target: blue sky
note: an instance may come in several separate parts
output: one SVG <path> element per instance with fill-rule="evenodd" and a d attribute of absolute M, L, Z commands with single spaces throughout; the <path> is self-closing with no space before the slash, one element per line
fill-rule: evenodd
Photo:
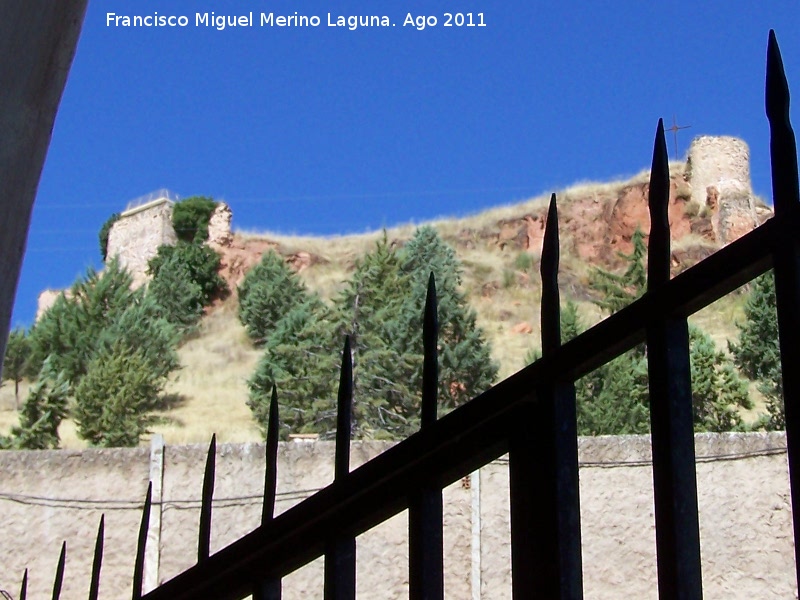
<path fill-rule="evenodd" d="M 749 143 L 754 191 L 769 198 L 768 127 L 762 106 L 767 30 L 775 28 L 792 90 L 800 95 L 800 8 L 795 1 L 747 2 L 544 2 L 471 0 L 428 1 L 302 0 L 93 0 L 90 4 L 39 187 L 12 324 L 30 325 L 40 290 L 68 286 L 90 266 L 100 266 L 97 233 L 104 220 L 136 197 L 164 186 L 184 197 L 201 193 L 227 201 L 234 211 L 234 228 L 312 234 L 353 233 L 446 215 L 461 215 L 552 191 L 582 180 L 605 180 L 633 174 L 648 166 L 658 117 L 692 127 L 678 135 L 681 158 L 693 136 L 703 134 L 736 135 Z M 123 15 L 187 15 L 190 27 L 107 27 L 108 12 Z M 395 26 L 355 29 L 327 26 L 328 15 L 386 14 Z M 320 15 L 320 27 L 258 27 L 259 13 Z M 253 28 L 195 27 L 195 12 L 222 15 L 255 14 Z M 444 27 L 445 12 L 482 14 L 486 27 Z M 438 25 L 420 30 L 403 24 L 407 14 L 437 16 Z"/>

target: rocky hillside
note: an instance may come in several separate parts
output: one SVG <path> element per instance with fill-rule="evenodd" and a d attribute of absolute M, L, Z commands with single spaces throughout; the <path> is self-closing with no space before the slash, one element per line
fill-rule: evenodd
<path fill-rule="evenodd" d="M 198 335 L 184 344 L 180 351 L 183 367 L 170 386 L 172 406 L 157 429 L 171 443 L 203 441 L 215 430 L 222 441 L 244 441 L 260 438 L 246 406 L 247 380 L 259 357 L 238 322 L 235 290 L 247 271 L 270 249 L 278 251 L 312 289 L 330 301 L 342 288 L 359 256 L 372 248 L 382 233 L 322 238 L 231 231 L 232 212 L 223 203 L 211 220 L 209 242 L 222 256 L 221 273 L 235 294 L 207 310 Z M 539 263 L 548 199 L 547 195 L 518 204 L 494 209 L 470 217 L 439 220 L 433 223 L 444 239 L 454 247 L 464 267 L 464 287 L 500 366 L 501 379 L 523 367 L 526 353 L 538 345 Z M 710 153 L 708 138 L 697 138 L 687 163 L 672 163 L 669 214 L 673 242 L 672 267 L 676 274 L 758 225 L 771 215 L 771 210 L 750 193 L 749 173 L 740 166 L 741 141 L 720 137 L 716 153 Z M 560 283 L 563 297 L 577 301 L 585 324 L 591 325 L 603 316 L 593 303 L 588 277 L 593 267 L 613 270 L 622 266 L 620 254 L 630 252 L 634 230 L 649 231 L 648 198 L 648 173 L 644 172 L 624 182 L 576 185 L 558 193 L 561 251 Z M 736 335 L 734 322 L 741 312 L 741 298 L 729 297 L 694 317 L 719 343 Z M 401 246 L 413 235 L 414 224 L 386 230 L 392 245 Z M 62 436 L 67 446 L 81 445 L 66 422 Z M 15 415 L 0 411 L 0 428 L 5 429 L 15 420 Z M 7 385 L 0 392 L 0 408 L 9 407 Z"/>

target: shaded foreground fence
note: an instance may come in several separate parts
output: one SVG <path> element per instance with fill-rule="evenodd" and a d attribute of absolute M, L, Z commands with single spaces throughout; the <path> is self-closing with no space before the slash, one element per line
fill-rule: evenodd
<path fill-rule="evenodd" d="M 349 341 L 345 341 L 339 387 L 334 483 L 274 518 L 278 416 L 276 391 L 272 396 L 261 526 L 213 555 L 209 554 L 214 480 L 215 443 L 213 438 L 206 463 L 196 565 L 142 597 L 142 572 L 151 504 L 150 490 L 145 501 L 133 579 L 133 599 L 243 598 L 274 599 L 281 597 L 281 577 L 324 555 L 324 596 L 329 599 L 355 598 L 356 537 L 408 508 L 409 596 L 415 598 L 443 598 L 442 489 L 503 454 L 509 454 L 512 582 L 514 598 L 581 598 L 583 593 L 574 381 L 645 340 L 647 347 L 659 597 L 666 598 L 702 598 L 702 584 L 687 317 L 769 269 L 774 268 L 786 416 L 786 435 L 793 513 L 800 511 L 800 345 L 800 201 L 795 140 L 789 121 L 789 93 L 776 40 L 771 31 L 767 56 L 766 106 L 770 125 L 775 218 L 671 280 L 668 218 L 669 176 L 663 125 L 659 120 L 654 147 L 649 196 L 651 224 L 646 295 L 565 345 L 560 344 L 558 273 L 559 249 L 556 198 L 551 199 L 542 254 L 542 358 L 441 419 L 436 420 L 437 360 L 437 315 L 434 279 L 430 281 L 423 328 L 425 350 L 421 430 L 357 469 L 349 472 L 352 369 Z M 102 560 L 104 530 L 100 521 L 89 598 L 96 598 Z M 64 573 L 63 546 L 52 595 L 57 599 Z M 793 519 L 793 536 L 798 540 L 798 519 Z M 26 577 L 20 595 L 25 597 Z"/>

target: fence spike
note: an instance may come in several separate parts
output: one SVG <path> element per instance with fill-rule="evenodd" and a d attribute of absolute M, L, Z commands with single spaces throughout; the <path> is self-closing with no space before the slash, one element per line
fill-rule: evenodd
<path fill-rule="evenodd" d="M 279 411 L 276 387 L 273 383 L 269 414 L 269 418 L 266 443 L 266 458 L 265 477 L 261 524 L 263 525 L 273 520 L 276 495 L 277 473 L 277 456 L 279 432 Z"/>
<path fill-rule="evenodd" d="M 436 422 L 437 415 L 438 369 L 438 306 L 434 273 L 432 271 L 429 277 L 423 321 L 423 345 L 424 351 L 423 374 L 423 389 L 421 407 L 421 429 Z"/>
<path fill-rule="evenodd" d="M 212 502 L 215 477 L 216 437 L 214 433 L 209 446 L 204 476 L 201 503 L 198 544 L 198 564 L 209 558 L 210 552 L 211 520 L 212 514 Z"/>
<path fill-rule="evenodd" d="M 551 196 L 544 235 L 540 268 L 542 283 L 541 320 L 542 353 L 546 354 L 559 348 L 561 344 L 560 335 L 560 301 L 558 283 L 559 253 L 558 217 L 556 196 L 554 192 Z"/>
<path fill-rule="evenodd" d="M 19 600 L 26 600 L 27 596 L 28 569 L 26 568 L 24 572 L 19 595 Z"/>
<path fill-rule="evenodd" d="M 337 418 L 335 464 L 335 480 L 349 473 L 349 462 L 352 410 L 353 390 L 352 367 L 352 358 L 349 334 L 345 339 L 341 365 L 337 404 Z"/>
<path fill-rule="evenodd" d="M 769 36 L 767 58 L 766 91 L 765 95 L 766 111 L 771 131 L 770 142 L 773 189 L 773 204 L 776 216 L 800 208 L 800 191 L 798 187 L 798 173 L 796 141 L 790 121 L 790 93 L 781 55 L 774 30 L 770 30 Z"/>
<path fill-rule="evenodd" d="M 66 541 L 63 541 L 56 571 L 53 589 L 52 600 L 59 600 L 63 581 L 66 553 Z"/>
<path fill-rule="evenodd" d="M 649 195 L 650 231 L 648 250 L 648 277 L 647 282 L 648 290 L 652 290 L 668 282 L 670 277 L 670 236 L 668 216 L 670 181 L 668 157 L 663 124 L 663 119 L 659 119 L 655 138 L 649 186 Z"/>
<path fill-rule="evenodd" d="M 89 595 L 89 600 L 97 600 L 99 592 L 99 583 L 100 571 L 102 563 L 104 539 L 104 515 L 101 515 L 96 541 L 92 567 Z"/>
<path fill-rule="evenodd" d="M 152 499 L 152 482 L 149 482 L 143 509 L 138 538 L 133 577 L 133 583 L 132 600 L 140 600 L 142 594 L 143 574 L 144 568 L 145 548 L 147 539 L 149 524 Z"/>

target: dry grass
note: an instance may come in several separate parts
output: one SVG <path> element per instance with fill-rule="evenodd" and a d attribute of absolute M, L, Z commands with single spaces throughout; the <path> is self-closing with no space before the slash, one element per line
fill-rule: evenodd
<path fill-rule="evenodd" d="M 248 393 L 246 381 L 252 375 L 261 352 L 253 347 L 236 315 L 235 306 L 228 303 L 203 320 L 199 334 L 185 343 L 179 350 L 182 369 L 171 378 L 166 390 L 173 398 L 173 407 L 158 414 L 165 420 L 153 428 L 154 432 L 162 434 L 167 443 L 180 444 L 207 441 L 214 432 L 219 442 L 240 442 L 261 440 L 262 437 L 246 404 Z"/>

